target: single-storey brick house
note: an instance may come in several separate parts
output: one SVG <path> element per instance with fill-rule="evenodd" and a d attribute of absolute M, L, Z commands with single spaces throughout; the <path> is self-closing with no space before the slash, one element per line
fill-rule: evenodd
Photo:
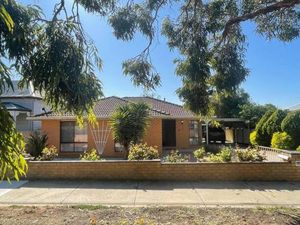
<path fill-rule="evenodd" d="M 202 143 L 202 128 L 200 123 L 196 116 L 191 112 L 183 108 L 182 106 L 165 101 L 149 97 L 126 97 L 122 98 L 116 97 L 108 97 L 102 99 L 97 102 L 94 108 L 94 112 L 99 123 L 99 127 L 106 127 L 106 124 L 117 107 L 132 102 L 144 102 L 150 105 L 149 113 L 150 117 L 150 123 L 143 140 L 149 145 L 158 147 L 160 154 L 162 154 L 163 149 L 180 149 L 195 148 Z M 76 117 L 68 114 L 61 115 L 53 113 L 39 115 L 33 118 L 35 120 L 41 120 L 41 128 L 42 132 L 48 135 L 48 144 L 56 146 L 58 148 L 60 156 L 68 156 L 66 157 L 78 156 L 87 149 L 95 148 L 95 138 L 91 127 L 87 123 L 81 130 L 76 124 Z M 107 139 L 102 156 L 105 157 L 123 157 L 122 146 L 114 141 L 111 131 L 107 136 Z"/>

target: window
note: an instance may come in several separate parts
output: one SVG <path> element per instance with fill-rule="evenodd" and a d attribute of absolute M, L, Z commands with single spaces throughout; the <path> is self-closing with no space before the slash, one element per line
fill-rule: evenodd
<path fill-rule="evenodd" d="M 82 152 L 86 150 L 88 145 L 87 130 L 87 126 L 85 122 L 82 128 L 81 128 L 73 121 L 67 121 L 65 122 L 61 122 L 61 148 L 61 152 Z"/>
<path fill-rule="evenodd" d="M 206 131 L 207 127 L 206 129 L 206 124 L 205 124 L 203 125 L 202 126 L 202 143 L 206 143 L 207 129 Z"/>
<path fill-rule="evenodd" d="M 189 137 L 189 141 L 190 145 L 199 145 L 199 122 L 195 120 L 191 120 L 193 121 L 190 121 L 189 128 L 189 133 L 190 133 Z"/>
<path fill-rule="evenodd" d="M 117 142 L 115 142 L 114 145 L 115 152 L 123 152 L 125 150 L 123 145 Z"/>

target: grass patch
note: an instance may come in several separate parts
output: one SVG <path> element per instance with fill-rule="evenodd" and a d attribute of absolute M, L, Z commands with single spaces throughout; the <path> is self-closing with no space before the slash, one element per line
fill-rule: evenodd
<path fill-rule="evenodd" d="M 255 210 L 263 212 L 270 214 L 277 213 L 294 214 L 295 214 L 295 213 L 295 209 L 290 207 L 278 206 L 274 206 L 276 207 L 257 207 Z M 296 213 L 296 214 L 300 214 L 298 213 Z"/>
<path fill-rule="evenodd" d="M 24 208 L 24 206 L 20 205 L 11 205 L 8 207 L 15 209 L 20 208 Z"/>

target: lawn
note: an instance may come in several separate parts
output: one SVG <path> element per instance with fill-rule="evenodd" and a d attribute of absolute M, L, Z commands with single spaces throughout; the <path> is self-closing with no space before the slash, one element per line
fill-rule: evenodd
<path fill-rule="evenodd" d="M 90 224 L 94 225 L 98 224 L 129 225 L 179 224 L 182 225 L 186 224 L 191 225 L 215 225 L 219 224 L 242 225 L 257 225 L 262 224 L 271 225 L 277 225 L 288 224 L 295 225 L 300 224 L 300 209 L 288 208 L 224 208 L 220 207 L 216 208 L 174 207 L 158 207 L 136 208 L 112 207 L 82 205 L 78 206 L 20 206 L 0 207 L 0 224 L 6 225 L 21 224 L 23 225 L 28 224 L 70 224 L 74 225 L 81 224 Z"/>

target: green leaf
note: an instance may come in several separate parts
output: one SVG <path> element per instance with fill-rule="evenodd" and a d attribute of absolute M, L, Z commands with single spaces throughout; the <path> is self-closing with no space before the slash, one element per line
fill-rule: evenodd
<path fill-rule="evenodd" d="M 3 20 L 7 27 L 9 31 L 10 32 L 11 32 L 14 26 L 14 22 L 11 17 L 9 13 L 7 11 L 3 5 L 0 8 L 0 18 Z"/>

